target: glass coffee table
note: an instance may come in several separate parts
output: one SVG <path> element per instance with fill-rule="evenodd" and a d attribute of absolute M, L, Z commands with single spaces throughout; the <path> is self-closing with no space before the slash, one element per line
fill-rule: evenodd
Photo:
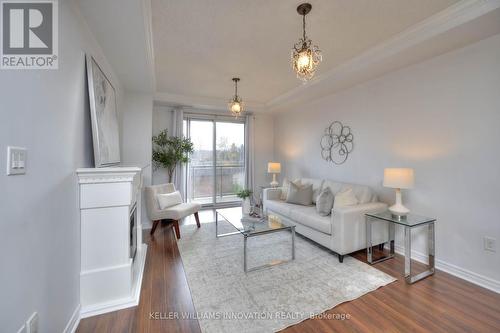
<path fill-rule="evenodd" d="M 285 224 L 279 216 L 271 215 L 258 219 L 249 220 L 243 219 L 242 208 L 240 207 L 217 209 L 216 212 L 216 238 L 239 234 L 243 236 L 244 248 L 243 264 L 245 272 L 248 272 L 285 263 L 295 259 L 295 226 Z M 247 267 L 247 239 L 250 237 L 260 236 L 271 233 L 284 231 L 291 231 L 291 259 L 275 261 L 264 265 L 250 268 Z M 219 216 L 225 221 L 233 226 L 237 231 L 221 234 L 218 233 Z"/>

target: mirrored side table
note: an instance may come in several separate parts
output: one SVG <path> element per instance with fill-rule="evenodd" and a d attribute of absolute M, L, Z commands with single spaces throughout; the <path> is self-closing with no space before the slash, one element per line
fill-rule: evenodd
<path fill-rule="evenodd" d="M 367 259 L 368 263 L 372 264 L 395 257 L 394 256 L 394 230 L 396 224 L 404 227 L 405 261 L 405 270 L 404 274 L 406 282 L 411 284 L 435 273 L 435 225 L 436 219 L 412 214 L 400 218 L 392 215 L 389 211 L 379 213 L 371 213 L 365 214 L 366 224 Z M 428 269 L 416 275 L 411 275 L 411 230 L 423 226 L 427 226 L 428 230 Z M 390 255 L 374 260 L 372 252 L 371 229 L 371 223 L 377 220 L 381 220 L 389 222 L 389 231 Z"/>
<path fill-rule="evenodd" d="M 261 186 L 263 185 L 257 187 L 259 187 L 259 192 L 257 197 L 256 198 L 255 206 L 260 208 L 262 213 L 263 211 L 263 194 L 264 190 L 269 188 L 273 188 L 273 187 L 269 185 Z"/>

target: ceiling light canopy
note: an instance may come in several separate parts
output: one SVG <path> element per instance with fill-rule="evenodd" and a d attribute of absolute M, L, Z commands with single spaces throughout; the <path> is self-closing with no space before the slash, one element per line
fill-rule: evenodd
<path fill-rule="evenodd" d="M 240 116 L 243 112 L 243 103 L 242 99 L 238 95 L 238 89 L 237 85 L 240 80 L 240 78 L 233 78 L 232 80 L 234 81 L 235 87 L 235 94 L 233 98 L 228 102 L 229 111 L 236 117 Z"/>
<path fill-rule="evenodd" d="M 313 77 L 318 65 L 322 60 L 321 50 L 317 46 L 312 44 L 312 40 L 307 37 L 306 32 L 305 16 L 311 11 L 312 5 L 308 3 L 303 3 L 298 6 L 297 9 L 298 14 L 303 16 L 303 35 L 292 49 L 291 55 L 292 67 L 296 73 L 297 77 L 303 81 L 306 82 Z"/>

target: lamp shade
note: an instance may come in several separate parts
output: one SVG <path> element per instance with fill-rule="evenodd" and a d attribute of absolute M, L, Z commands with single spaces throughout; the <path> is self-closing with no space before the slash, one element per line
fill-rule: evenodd
<path fill-rule="evenodd" d="M 384 171 L 384 178 L 383 185 L 384 187 L 404 189 L 408 189 L 413 188 L 414 184 L 414 170 L 410 168 L 385 168 Z"/>
<path fill-rule="evenodd" d="M 271 173 L 276 174 L 281 172 L 281 164 L 277 162 L 269 162 L 268 165 L 268 173 Z"/>

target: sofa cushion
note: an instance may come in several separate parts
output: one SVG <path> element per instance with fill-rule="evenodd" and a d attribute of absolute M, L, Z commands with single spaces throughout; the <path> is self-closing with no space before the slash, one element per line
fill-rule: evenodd
<path fill-rule="evenodd" d="M 340 192 L 344 184 L 339 182 L 337 182 L 330 180 L 325 180 L 323 184 L 323 188 L 329 188 L 334 195 L 335 195 L 339 192 Z"/>
<path fill-rule="evenodd" d="M 368 203 L 373 201 L 373 196 L 374 196 L 372 191 L 368 186 L 358 185 L 354 185 L 353 188 L 355 194 L 360 204 Z"/>
<path fill-rule="evenodd" d="M 335 198 L 333 208 L 335 211 L 339 208 L 345 207 L 348 206 L 353 206 L 358 204 L 358 200 L 355 195 L 353 189 L 349 187 L 341 191 L 335 195 Z"/>
<path fill-rule="evenodd" d="M 322 189 L 324 181 L 321 179 L 305 178 L 301 178 L 300 180 L 302 185 L 312 184 L 313 189 L 312 203 L 316 203 L 317 198 L 319 195 Z"/>
<path fill-rule="evenodd" d="M 323 233 L 331 235 L 332 230 L 331 223 L 331 217 L 329 216 L 324 217 L 319 215 L 316 211 L 315 206 L 303 206 L 276 200 L 268 200 L 266 204 L 267 209 L 292 220 L 297 223 L 306 226 Z"/>
<path fill-rule="evenodd" d="M 289 217 L 295 222 L 311 228 L 318 231 L 331 235 L 332 230 L 331 223 L 331 216 L 320 216 L 316 211 L 316 206 L 303 206 L 295 205 L 290 211 Z"/>
<path fill-rule="evenodd" d="M 349 188 L 353 189 L 354 193 L 360 204 L 372 202 L 374 198 L 374 195 L 370 187 L 362 185 L 343 183 L 330 180 L 325 180 L 324 185 L 323 183 L 323 188 L 329 187 L 334 195 L 341 191 L 343 191 Z"/>
<path fill-rule="evenodd" d="M 292 182 L 290 185 L 286 201 L 288 203 L 292 203 L 300 205 L 311 205 L 312 201 L 313 192 L 311 184 L 299 186 Z"/>
<path fill-rule="evenodd" d="M 330 189 L 331 188 L 325 187 L 327 188 L 322 189 L 317 199 L 316 205 L 316 209 L 319 215 L 323 216 L 327 216 L 331 214 L 331 212 L 334 202 L 334 196 Z"/>
<path fill-rule="evenodd" d="M 266 209 L 270 210 L 286 217 L 289 217 L 291 209 L 297 206 L 297 205 L 284 202 L 285 201 L 277 200 L 270 200 L 266 201 Z"/>
<path fill-rule="evenodd" d="M 286 200 L 288 193 L 290 185 L 290 181 L 286 178 L 284 178 L 281 191 L 280 198 L 282 200 Z M 293 183 L 300 186 L 301 184 L 300 179 L 297 179 L 293 181 Z"/>

